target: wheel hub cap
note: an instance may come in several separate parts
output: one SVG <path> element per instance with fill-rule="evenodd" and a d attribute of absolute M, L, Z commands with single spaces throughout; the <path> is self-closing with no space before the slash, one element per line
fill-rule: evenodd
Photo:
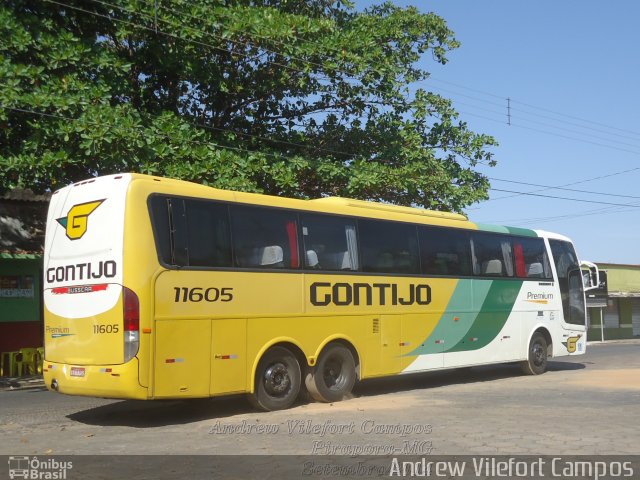
<path fill-rule="evenodd" d="M 281 396 L 289 390 L 291 384 L 291 380 L 287 369 L 285 365 L 281 363 L 277 363 L 270 366 L 265 372 L 264 379 L 266 392 L 273 396 Z"/>

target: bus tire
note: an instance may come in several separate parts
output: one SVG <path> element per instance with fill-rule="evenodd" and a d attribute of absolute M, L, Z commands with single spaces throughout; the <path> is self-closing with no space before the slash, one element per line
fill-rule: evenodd
<path fill-rule="evenodd" d="M 520 364 L 524 373 L 528 375 L 536 375 L 543 374 L 547 368 L 547 359 L 548 345 L 544 336 L 540 333 L 535 333 L 531 339 L 528 350 L 528 359 Z"/>
<path fill-rule="evenodd" d="M 299 363 L 294 354 L 285 347 L 276 346 L 271 348 L 264 354 L 259 363 L 256 372 L 254 393 L 249 396 L 249 400 L 255 408 L 266 411 L 285 409 L 290 407 L 297 399 L 301 386 L 301 371 Z"/>
<path fill-rule="evenodd" d="M 356 380 L 355 360 L 351 352 L 346 346 L 336 343 L 326 347 L 321 353 L 315 366 L 306 374 L 305 383 L 308 391 L 312 398 L 320 402 L 334 402 L 339 401 L 350 395 Z"/>

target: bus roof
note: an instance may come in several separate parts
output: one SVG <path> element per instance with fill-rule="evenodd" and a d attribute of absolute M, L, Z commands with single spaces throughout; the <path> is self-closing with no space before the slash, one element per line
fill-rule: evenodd
<path fill-rule="evenodd" d="M 547 231 L 472 222 L 464 215 L 456 213 L 444 212 L 414 207 L 401 206 L 377 202 L 338 197 L 327 197 L 309 200 L 296 199 L 265 194 L 251 193 L 220 189 L 187 181 L 135 173 L 130 173 L 131 179 L 137 181 L 153 182 L 171 188 L 177 195 L 200 197 L 250 204 L 319 212 L 330 212 L 336 214 L 349 215 L 453 227 L 524 236 L 553 238 L 563 240 L 570 241 L 567 237 Z M 118 175 L 110 175 L 101 178 L 110 178 Z M 79 182 L 73 185 L 78 185 L 86 182 Z"/>

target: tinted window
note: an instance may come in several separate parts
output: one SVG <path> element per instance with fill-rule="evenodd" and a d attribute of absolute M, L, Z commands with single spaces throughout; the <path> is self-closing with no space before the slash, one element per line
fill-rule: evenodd
<path fill-rule="evenodd" d="M 185 200 L 188 246 L 189 266 L 231 267 L 231 255 L 230 236 L 227 206 L 211 202 L 194 200 Z"/>
<path fill-rule="evenodd" d="M 150 199 L 150 207 L 154 228 L 159 259 L 167 265 L 208 267 L 231 267 L 231 257 L 227 208 L 214 202 L 159 196 L 155 196 Z"/>
<path fill-rule="evenodd" d="M 442 275 L 471 275 L 470 246 L 468 233 L 460 230 L 435 228 L 431 227 L 420 227 L 419 231 L 420 237 L 420 250 L 422 265 L 422 271 L 425 274 Z"/>
<path fill-rule="evenodd" d="M 357 224 L 361 250 L 362 270 L 368 272 L 391 273 L 419 273 L 420 269 L 416 226 L 380 221 L 360 220 Z"/>
<path fill-rule="evenodd" d="M 543 238 L 513 238 L 513 246 L 516 276 L 522 278 L 552 278 L 551 270 Z"/>
<path fill-rule="evenodd" d="M 550 240 L 549 242 L 555 265 L 562 299 L 564 317 L 566 322 L 570 323 L 583 325 L 585 322 L 585 318 L 582 277 L 576 253 L 571 243 L 565 241 L 555 240 Z"/>
<path fill-rule="evenodd" d="M 358 255 L 355 220 L 322 215 L 302 215 L 301 217 L 304 246 L 304 256 L 305 268 L 323 270 L 358 270 Z"/>
<path fill-rule="evenodd" d="M 232 222 L 232 234 L 236 266 L 251 268 L 299 268 L 296 215 L 290 212 L 257 207 L 235 206 L 230 206 Z"/>
<path fill-rule="evenodd" d="M 472 235 L 472 241 L 473 271 L 475 275 L 486 276 L 495 276 L 510 277 L 514 275 L 511 239 L 507 236 L 487 233 L 478 233 L 474 232 Z"/>
<path fill-rule="evenodd" d="M 153 196 L 149 201 L 150 211 L 154 229 L 154 234 L 158 256 L 161 262 L 169 265 L 173 264 L 171 252 L 170 224 L 169 217 L 169 199 L 165 197 Z"/>

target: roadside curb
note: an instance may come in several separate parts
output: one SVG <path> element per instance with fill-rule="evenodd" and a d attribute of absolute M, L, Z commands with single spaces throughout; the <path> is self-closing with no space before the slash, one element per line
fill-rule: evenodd
<path fill-rule="evenodd" d="M 614 339 L 601 341 L 599 340 L 591 340 L 587 342 L 587 346 L 609 345 L 618 344 L 623 344 L 640 345 L 640 339 L 637 338 L 633 339 Z"/>

